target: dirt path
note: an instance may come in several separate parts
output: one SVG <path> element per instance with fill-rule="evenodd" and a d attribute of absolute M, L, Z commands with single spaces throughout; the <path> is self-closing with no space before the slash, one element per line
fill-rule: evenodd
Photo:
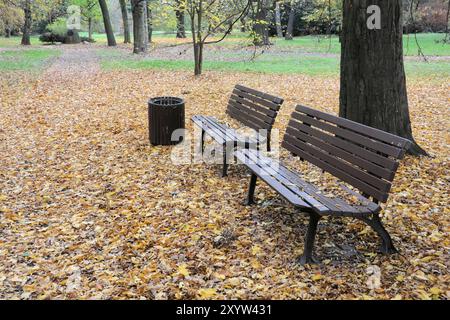
<path fill-rule="evenodd" d="M 81 75 L 96 74 L 100 70 L 99 59 L 94 49 L 90 47 L 86 47 L 85 45 L 78 45 L 74 46 L 61 46 L 62 55 L 55 59 L 51 66 L 45 71 L 42 77 L 63 77 L 72 76 L 75 74 Z"/>

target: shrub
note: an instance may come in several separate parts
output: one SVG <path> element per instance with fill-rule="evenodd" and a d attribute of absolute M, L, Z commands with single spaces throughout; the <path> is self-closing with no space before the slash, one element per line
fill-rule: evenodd
<path fill-rule="evenodd" d="M 62 44 L 65 40 L 65 36 L 57 34 L 50 32 L 46 32 L 39 37 L 39 40 L 42 42 L 53 43 L 58 42 L 62 42 Z"/>
<path fill-rule="evenodd" d="M 51 33 L 56 34 L 61 36 L 65 36 L 66 35 L 68 30 L 67 27 L 67 23 L 66 19 L 62 18 L 59 18 L 47 26 L 47 30 Z"/>
<path fill-rule="evenodd" d="M 81 37 L 81 41 L 84 42 L 94 43 L 96 41 L 93 39 L 89 39 L 89 37 Z"/>

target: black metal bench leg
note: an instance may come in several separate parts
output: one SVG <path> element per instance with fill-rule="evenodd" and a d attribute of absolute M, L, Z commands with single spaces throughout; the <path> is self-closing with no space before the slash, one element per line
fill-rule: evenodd
<path fill-rule="evenodd" d="M 228 151 L 227 149 L 227 145 L 226 142 L 223 146 L 223 166 L 222 177 L 226 177 L 228 174 L 228 162 L 227 155 Z"/>
<path fill-rule="evenodd" d="M 202 129 L 201 138 L 201 149 L 202 155 L 204 154 L 205 140 L 205 130 Z"/>
<path fill-rule="evenodd" d="M 254 197 L 255 190 L 257 181 L 257 176 L 254 174 L 252 174 L 250 181 L 249 189 L 248 192 L 247 199 L 245 203 L 246 206 L 250 206 L 255 204 Z"/>
<path fill-rule="evenodd" d="M 298 261 L 300 265 L 312 264 L 316 264 L 319 262 L 313 256 L 313 249 L 317 231 L 318 224 L 321 218 L 321 216 L 316 213 L 310 213 L 310 217 L 308 229 L 305 241 L 304 249 L 304 253 L 300 256 Z"/>
<path fill-rule="evenodd" d="M 373 214 L 372 219 L 366 218 L 362 218 L 360 219 L 367 223 L 380 237 L 382 241 L 382 243 L 379 251 L 383 254 L 393 254 L 398 253 L 398 252 L 393 243 L 392 239 L 387 231 L 384 227 L 380 218 L 378 214 Z"/>

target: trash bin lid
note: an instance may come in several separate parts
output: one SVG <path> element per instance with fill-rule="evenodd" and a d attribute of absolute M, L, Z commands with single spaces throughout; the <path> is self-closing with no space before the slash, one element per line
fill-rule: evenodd
<path fill-rule="evenodd" d="M 151 104 L 153 106 L 172 106 L 174 107 L 179 106 L 183 106 L 184 104 L 184 99 L 178 97 L 174 97 L 166 96 L 164 97 L 158 97 L 152 98 L 149 100 L 149 104 Z"/>

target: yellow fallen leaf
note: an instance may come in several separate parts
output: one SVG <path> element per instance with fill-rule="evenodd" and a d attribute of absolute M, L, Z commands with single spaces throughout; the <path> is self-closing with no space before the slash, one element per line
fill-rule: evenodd
<path fill-rule="evenodd" d="M 398 275 L 396 278 L 396 280 L 400 282 L 404 281 L 404 275 Z"/>
<path fill-rule="evenodd" d="M 204 287 L 204 289 L 200 289 L 198 292 L 200 299 L 210 299 L 216 296 L 217 294 L 216 289 L 212 288 L 205 289 Z"/>
<path fill-rule="evenodd" d="M 180 276 L 181 275 L 185 277 L 188 277 L 190 274 L 187 268 L 187 265 L 185 264 L 183 264 L 179 266 L 177 272 Z"/>
<path fill-rule="evenodd" d="M 254 245 L 251 250 L 252 251 L 252 255 L 257 255 L 261 253 L 262 251 L 260 247 L 256 245 Z"/>
<path fill-rule="evenodd" d="M 311 279 L 314 281 L 317 281 L 323 279 L 323 276 L 320 274 L 317 274 L 313 275 Z"/>
<path fill-rule="evenodd" d="M 442 291 L 442 290 L 436 287 L 434 287 L 430 289 L 429 292 L 433 295 L 440 295 Z"/>
<path fill-rule="evenodd" d="M 254 259 L 253 261 L 252 259 L 251 266 L 255 269 L 260 269 L 262 266 L 259 261 Z"/>

